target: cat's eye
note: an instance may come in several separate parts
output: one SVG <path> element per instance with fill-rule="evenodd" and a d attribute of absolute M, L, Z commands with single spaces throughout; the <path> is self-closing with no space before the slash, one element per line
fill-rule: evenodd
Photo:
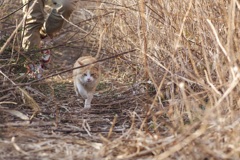
<path fill-rule="evenodd" d="M 85 73 L 82 75 L 86 77 L 88 75 Z"/>
<path fill-rule="evenodd" d="M 90 75 L 93 77 L 95 77 L 95 74 L 93 73 Z"/>

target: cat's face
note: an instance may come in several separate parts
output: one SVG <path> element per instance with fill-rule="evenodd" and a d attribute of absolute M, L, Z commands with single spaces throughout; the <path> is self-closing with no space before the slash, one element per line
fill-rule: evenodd
<path fill-rule="evenodd" d="M 96 79 L 97 81 L 99 77 L 99 73 L 98 68 L 94 67 L 92 67 L 92 68 L 84 70 L 83 74 L 82 72 L 80 78 L 81 78 L 81 82 L 85 83 L 83 84 L 88 84 L 95 83 Z"/>
<path fill-rule="evenodd" d="M 80 82 L 82 84 L 89 89 L 90 88 L 95 88 L 98 83 L 100 79 L 101 72 L 100 65 L 97 63 L 92 63 L 97 61 L 97 59 L 96 58 L 89 56 L 84 56 L 82 57 L 81 57 L 75 62 L 74 67 L 84 66 L 84 67 L 77 69 L 73 70 L 73 77 L 78 79 Z M 85 66 L 86 65 L 88 66 Z"/>

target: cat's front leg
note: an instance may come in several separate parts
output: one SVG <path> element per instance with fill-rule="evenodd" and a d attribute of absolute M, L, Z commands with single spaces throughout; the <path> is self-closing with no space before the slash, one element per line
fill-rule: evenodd
<path fill-rule="evenodd" d="M 88 95 L 87 92 L 82 85 L 82 84 L 77 81 L 78 82 L 74 84 L 77 84 L 75 85 L 76 87 L 75 88 L 77 96 L 80 94 L 83 99 L 87 99 Z"/>
<path fill-rule="evenodd" d="M 87 98 L 86 100 L 85 98 L 85 103 L 84 108 L 86 109 L 90 109 L 91 107 L 91 102 L 93 98 L 93 93 L 88 93 Z"/>

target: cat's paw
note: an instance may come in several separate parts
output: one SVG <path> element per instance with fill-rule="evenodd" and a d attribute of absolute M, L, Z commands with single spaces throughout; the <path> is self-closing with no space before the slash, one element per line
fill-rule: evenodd
<path fill-rule="evenodd" d="M 89 104 L 85 104 L 84 107 L 84 109 L 90 109 L 91 107 L 91 105 Z"/>

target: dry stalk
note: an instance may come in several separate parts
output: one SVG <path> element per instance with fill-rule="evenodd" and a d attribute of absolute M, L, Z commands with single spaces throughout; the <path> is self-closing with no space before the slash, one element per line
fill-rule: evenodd
<path fill-rule="evenodd" d="M 161 104 L 161 89 L 163 85 L 163 83 L 166 79 L 166 77 L 168 73 L 167 71 L 166 71 L 158 87 L 157 92 L 151 105 L 151 107 L 152 109 L 154 105 L 155 106 L 158 98 L 158 96 Z M 166 69 L 169 70 L 169 67 Z M 161 106 L 163 107 L 162 103 Z"/>
<path fill-rule="evenodd" d="M 235 18 L 236 4 L 236 0 L 231 0 L 229 7 L 228 16 L 228 30 L 227 45 L 227 51 L 229 55 L 233 61 L 234 63 L 236 59 L 235 60 L 234 49 L 233 38 L 235 27 L 235 23 L 234 25 Z"/>
<path fill-rule="evenodd" d="M 156 59 L 150 55 L 147 55 L 151 60 L 162 68 L 170 74 L 170 75 L 175 76 L 187 82 L 195 84 L 201 85 L 201 83 L 194 81 L 191 80 L 185 77 L 181 76 L 177 74 L 175 74 L 167 68 Z"/>
<path fill-rule="evenodd" d="M 82 126 L 87 133 L 90 137 L 92 136 L 91 133 L 90 134 L 91 129 L 87 121 L 84 119 L 82 125 Z"/>
<path fill-rule="evenodd" d="M 144 63 L 145 73 L 144 77 L 148 78 L 149 76 L 149 69 L 147 55 L 147 47 L 148 49 L 147 42 L 147 32 L 146 25 L 147 25 L 146 21 L 145 10 L 145 3 L 144 1 L 146 0 L 139 0 L 140 17 L 141 19 L 140 35 L 141 39 L 140 40 L 142 41 L 141 45 L 142 43 L 141 51 L 143 55 Z"/>
<path fill-rule="evenodd" d="M 200 77 L 200 75 L 198 71 L 196 66 L 196 62 L 194 61 L 191 49 L 189 45 L 189 43 L 187 43 L 188 52 L 189 54 L 189 58 L 191 62 L 194 72 L 197 77 Z"/>
<path fill-rule="evenodd" d="M 187 114 L 190 121 L 191 124 L 193 120 L 190 107 L 189 100 L 188 101 L 185 89 L 185 83 L 181 82 L 179 85 L 180 90 L 183 97 L 183 99 L 186 109 Z"/>
<path fill-rule="evenodd" d="M 226 57 L 229 63 L 229 64 L 233 64 L 231 63 L 232 61 L 228 53 L 224 47 L 223 46 L 220 40 L 217 32 L 211 21 L 208 19 L 207 20 L 207 21 L 211 28 L 213 32 L 219 46 Z"/>
<path fill-rule="evenodd" d="M 117 117 L 119 116 L 115 115 L 111 126 L 109 130 L 107 138 L 111 138 L 110 137 L 112 134 L 114 127 L 116 123 Z"/>
<path fill-rule="evenodd" d="M 189 13 L 192 7 L 192 4 L 193 0 L 190 0 L 186 14 L 184 16 L 181 26 L 180 31 L 178 35 L 178 38 L 175 44 L 175 49 L 176 51 L 179 46 L 179 43 L 182 35 L 185 23 L 186 20 L 188 15 L 189 15 Z"/>
<path fill-rule="evenodd" d="M 34 118 L 36 114 L 37 114 L 41 111 L 40 107 L 32 97 L 23 89 L 19 87 L 16 88 L 21 92 L 23 96 L 23 100 L 25 104 L 33 109 L 33 113 L 31 117 L 30 116 L 30 121 Z M 14 85 L 16 85 L 9 77 L 0 70 L 0 73 L 6 78 Z"/>
<path fill-rule="evenodd" d="M 17 151 L 20 152 L 25 155 L 29 155 L 29 153 L 23 150 L 19 147 L 20 146 L 16 144 L 15 141 L 15 136 L 14 138 L 13 136 L 11 140 L 12 144 Z"/>
<path fill-rule="evenodd" d="M 234 78 L 232 82 L 230 83 L 228 88 L 224 93 L 221 98 L 217 101 L 214 107 L 215 109 L 215 107 L 219 107 L 219 106 L 224 99 L 228 96 L 239 83 L 240 79 L 240 73 L 238 73 Z"/>
<path fill-rule="evenodd" d="M 210 85 L 214 92 L 221 96 L 222 95 L 217 89 L 214 85 L 214 84 L 211 83 L 208 77 L 209 77 L 207 74 L 206 70 L 204 70 L 205 75 L 207 83 Z"/>
<path fill-rule="evenodd" d="M 0 55 L 4 52 L 5 48 L 9 45 L 12 39 L 18 31 L 19 29 L 23 24 L 25 22 L 26 16 L 26 15 L 29 13 L 25 14 L 23 18 L 15 29 L 7 40 L 1 48 L 0 51 Z M 37 4 L 37 0 L 35 0 L 31 6 L 30 9 L 35 5 L 36 2 Z"/>
<path fill-rule="evenodd" d="M 0 55 L 3 53 L 6 48 L 10 43 L 12 39 L 12 37 L 13 39 L 15 35 L 18 31 L 18 30 L 22 25 L 24 21 L 24 20 L 23 18 L 16 28 L 12 33 L 10 36 L 1 48 L 0 51 Z"/>
<path fill-rule="evenodd" d="M 75 27 L 81 31 L 87 34 L 88 34 L 88 32 L 76 25 L 72 22 L 68 20 L 62 15 L 61 16 L 62 20 L 63 19 L 71 25 Z"/>
<path fill-rule="evenodd" d="M 189 144 L 196 139 L 202 135 L 206 132 L 207 128 L 206 124 L 204 125 L 203 125 L 197 130 L 189 136 L 187 137 L 183 140 L 177 144 L 172 147 L 171 147 L 166 151 L 159 155 L 154 158 L 154 159 L 158 160 L 162 160 L 167 158 L 168 157 L 172 155 L 176 152 L 180 150 Z"/>

